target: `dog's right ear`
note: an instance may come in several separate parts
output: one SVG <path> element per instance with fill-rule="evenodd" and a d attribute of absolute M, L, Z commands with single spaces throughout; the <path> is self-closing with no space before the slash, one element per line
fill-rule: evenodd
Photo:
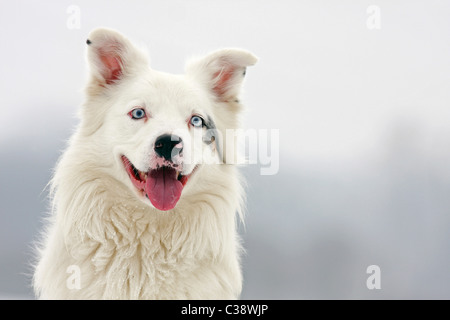
<path fill-rule="evenodd" d="M 107 28 L 97 28 L 90 33 L 86 42 L 88 46 L 88 61 L 92 77 L 91 85 L 98 87 L 105 87 L 116 84 L 122 79 L 148 66 L 147 56 L 133 45 L 128 39 L 118 32 Z"/>

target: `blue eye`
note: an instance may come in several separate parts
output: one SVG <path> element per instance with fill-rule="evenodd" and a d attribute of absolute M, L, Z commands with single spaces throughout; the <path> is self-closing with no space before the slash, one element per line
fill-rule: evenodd
<path fill-rule="evenodd" d="M 146 117 L 146 113 L 144 109 L 140 108 L 135 108 L 137 109 L 133 109 L 129 114 L 130 115 L 132 119 L 141 119 Z"/>
<path fill-rule="evenodd" d="M 203 126 L 203 119 L 201 117 L 197 116 L 193 116 L 190 121 L 191 125 L 195 127 L 200 128 Z"/>

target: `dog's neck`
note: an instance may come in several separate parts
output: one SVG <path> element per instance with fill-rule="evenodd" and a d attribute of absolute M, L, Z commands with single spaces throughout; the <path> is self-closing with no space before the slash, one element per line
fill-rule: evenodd
<path fill-rule="evenodd" d="M 62 219 L 66 227 L 64 232 L 71 240 L 71 247 L 78 248 L 73 252 L 81 253 L 90 251 L 78 250 L 80 245 L 88 245 L 94 248 L 94 244 L 113 246 L 117 248 L 123 248 L 138 243 L 143 247 L 161 251 L 167 253 L 184 251 L 197 258 L 208 256 L 217 259 L 230 236 L 234 237 L 236 225 L 236 212 L 240 211 L 240 201 L 236 187 L 229 187 L 240 183 L 236 174 L 230 174 L 236 169 L 229 166 L 224 165 L 216 170 L 227 170 L 230 181 L 216 185 L 214 189 L 206 185 L 199 193 L 181 199 L 176 209 L 166 212 L 162 212 L 150 207 L 138 199 L 124 185 L 113 190 L 104 186 L 109 185 L 118 185 L 117 181 L 109 180 L 114 178 L 104 178 L 92 179 L 92 174 L 86 175 L 85 181 L 81 178 L 66 185 L 67 180 L 57 187 L 54 199 L 57 211 L 56 219 Z M 69 188 L 73 189 L 71 199 L 62 199 L 59 195 L 59 188 Z M 195 234 L 196 242 L 190 241 L 190 236 Z M 202 234 L 202 241 L 198 242 L 198 234 Z M 68 192 L 60 192 L 67 196 Z"/>

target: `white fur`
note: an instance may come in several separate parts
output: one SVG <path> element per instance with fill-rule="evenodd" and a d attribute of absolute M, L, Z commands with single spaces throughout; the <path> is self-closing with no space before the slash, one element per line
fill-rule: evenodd
<path fill-rule="evenodd" d="M 188 182 L 175 208 L 166 212 L 155 209 L 148 200 L 140 198 L 120 161 L 120 155 L 125 154 L 139 170 L 148 170 L 152 157 L 152 141 L 160 134 L 167 131 L 176 132 L 186 141 L 186 153 L 198 153 L 199 146 L 188 139 L 194 135 L 184 120 L 194 112 L 206 113 L 212 116 L 219 132 L 239 126 L 238 116 L 242 105 L 236 100 L 242 80 L 240 76 L 245 67 L 256 63 L 256 58 L 248 52 L 236 49 L 220 50 L 189 63 L 185 75 L 168 75 L 149 68 L 147 56 L 122 35 L 110 29 L 96 29 L 89 35 L 88 58 L 91 74 L 86 93 L 86 100 L 80 112 L 81 121 L 58 164 L 51 182 L 52 210 L 39 250 L 33 282 L 37 297 L 44 299 L 236 299 L 240 295 L 242 284 L 239 256 L 241 249 L 236 228 L 236 217 L 242 214 L 243 193 L 242 182 L 235 166 L 224 164 L 202 164 Z M 153 117 L 146 122 L 130 120 L 126 113 L 134 106 L 145 105 Z M 120 79 L 108 82 L 113 66 L 103 63 L 100 55 L 108 55 L 108 61 L 119 61 L 122 72 Z M 81 288 L 73 288 L 68 284 L 70 265 L 80 269 Z M 231 69 L 234 73 L 219 90 L 213 91 L 223 71 Z M 185 163 L 182 174 L 191 172 L 196 163 Z"/>

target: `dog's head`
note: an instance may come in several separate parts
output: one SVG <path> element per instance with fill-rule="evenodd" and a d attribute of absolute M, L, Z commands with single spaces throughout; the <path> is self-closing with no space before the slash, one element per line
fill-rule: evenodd
<path fill-rule="evenodd" d="M 87 100 L 82 109 L 82 131 L 85 137 L 95 142 L 96 154 L 106 170 L 110 170 L 112 175 L 123 182 L 134 192 L 137 197 L 149 205 L 164 211 L 174 208 L 180 198 L 184 188 L 188 189 L 205 165 L 226 161 L 224 152 L 225 144 L 221 138 L 225 130 L 236 128 L 238 124 L 238 114 L 241 108 L 238 97 L 247 66 L 255 64 L 257 59 L 249 52 L 237 49 L 223 49 L 194 60 L 187 64 L 185 75 L 173 75 L 156 71 L 150 68 L 147 55 L 122 35 L 112 30 L 102 28 L 92 31 L 88 38 L 88 59 L 91 75 L 87 90 Z"/>

